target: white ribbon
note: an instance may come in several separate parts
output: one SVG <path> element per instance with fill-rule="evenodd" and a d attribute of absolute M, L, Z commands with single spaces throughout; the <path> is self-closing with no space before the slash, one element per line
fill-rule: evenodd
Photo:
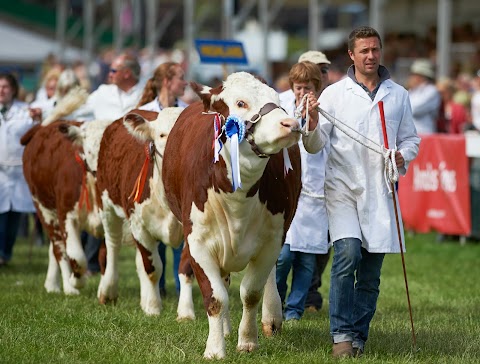
<path fill-rule="evenodd" d="M 287 148 L 283 148 L 284 169 L 284 176 L 286 176 L 288 174 L 289 170 L 293 170 L 293 169 L 290 158 L 289 157 L 288 149 Z"/>
<path fill-rule="evenodd" d="M 230 137 L 231 147 L 231 166 L 232 170 L 233 188 L 233 192 L 237 189 L 242 187 L 240 172 L 239 151 L 239 147 L 238 134 L 236 133 Z"/>

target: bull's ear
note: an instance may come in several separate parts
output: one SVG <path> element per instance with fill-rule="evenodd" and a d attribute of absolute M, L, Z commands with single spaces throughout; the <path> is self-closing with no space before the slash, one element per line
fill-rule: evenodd
<path fill-rule="evenodd" d="M 205 86 L 192 81 L 190 85 L 192 89 L 200 98 L 204 106 L 204 110 L 205 112 L 209 111 L 210 107 L 212 94 L 211 91 L 211 87 Z"/>
<path fill-rule="evenodd" d="M 124 124 L 129 133 L 133 135 L 137 139 L 143 142 L 149 140 L 153 140 L 153 138 L 149 123 L 147 121 L 143 116 L 135 112 L 130 112 L 125 115 L 123 121 Z"/>

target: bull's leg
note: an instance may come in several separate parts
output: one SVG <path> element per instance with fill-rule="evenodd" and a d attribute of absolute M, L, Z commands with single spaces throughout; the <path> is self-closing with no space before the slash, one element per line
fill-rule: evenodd
<path fill-rule="evenodd" d="M 265 336 L 269 337 L 276 333 L 281 331 L 283 318 L 282 315 L 282 305 L 276 282 L 276 267 L 274 266 L 266 282 L 263 296 L 262 313 L 262 330 Z"/>
<path fill-rule="evenodd" d="M 191 264 L 202 293 L 205 308 L 207 312 L 209 325 L 209 333 L 204 354 L 204 358 L 211 359 L 215 358 L 220 359 L 225 358 L 226 352 L 226 348 L 224 334 L 224 320 L 229 302 L 227 289 L 225 287 L 224 280 L 221 276 L 219 271 L 218 264 L 213 257 L 207 254 L 207 251 L 203 250 L 202 245 L 196 250 L 187 244 L 184 249 L 190 249 L 191 259 Z"/>
<path fill-rule="evenodd" d="M 188 320 L 195 320 L 195 315 L 193 301 L 192 286 L 194 277 L 192 269 L 190 263 L 190 256 L 189 249 L 183 248 L 178 272 L 180 283 L 180 294 L 177 309 L 177 321 Z"/>
<path fill-rule="evenodd" d="M 275 263 L 270 257 L 266 259 L 259 258 L 255 261 L 251 261 L 248 266 L 245 274 L 242 280 L 240 288 L 240 294 L 243 306 L 243 312 L 241 321 L 239 326 L 237 351 L 249 352 L 255 350 L 258 346 L 258 331 L 256 318 L 258 310 L 258 306 L 268 278 Z M 281 308 L 280 311 L 280 317 L 276 317 L 281 321 Z"/>
<path fill-rule="evenodd" d="M 142 310 L 148 315 L 158 315 L 161 311 L 161 299 L 159 291 L 159 282 L 162 272 L 162 268 L 163 264 L 160 258 L 157 248 L 158 242 L 153 239 L 144 239 L 143 243 L 136 242 L 137 249 L 136 254 L 136 261 L 137 271 L 140 281 L 140 294 L 141 298 L 140 302 Z"/>
<path fill-rule="evenodd" d="M 106 258 L 106 265 L 104 274 L 102 275 L 98 289 L 97 296 L 101 304 L 105 304 L 111 302 L 115 303 L 118 297 L 118 270 L 119 252 L 122 244 L 123 226 L 123 220 L 116 215 L 113 207 L 109 207 L 108 200 L 103 201 L 105 209 L 102 214 L 102 221 L 104 228 L 105 236 Z"/>
<path fill-rule="evenodd" d="M 66 248 L 67 257 L 69 257 L 72 269 L 72 273 L 70 277 L 70 282 L 73 287 L 78 288 L 83 288 L 85 285 L 86 279 L 84 275 L 87 268 L 87 262 L 80 236 L 80 229 L 78 225 L 78 216 L 76 212 L 68 212 L 65 222 Z"/>
<path fill-rule="evenodd" d="M 49 255 L 48 268 L 46 278 L 44 285 L 46 291 L 50 293 L 57 292 L 61 292 L 60 279 L 60 271 L 58 262 L 56 257 L 54 253 L 54 246 L 53 242 L 50 242 L 49 247 Z"/>
<path fill-rule="evenodd" d="M 65 242 L 60 240 L 52 242 L 53 248 L 53 253 L 56 258 L 60 268 L 63 286 L 63 290 L 66 295 L 79 295 L 79 290 L 70 284 L 70 277 L 72 273 L 72 268 L 70 262 L 66 253 Z"/>

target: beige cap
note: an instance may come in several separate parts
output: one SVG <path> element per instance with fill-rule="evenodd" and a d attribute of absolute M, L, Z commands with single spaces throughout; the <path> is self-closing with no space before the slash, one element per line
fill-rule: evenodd
<path fill-rule="evenodd" d="M 434 70 L 433 65 L 430 60 L 426 59 L 418 59 L 413 62 L 413 63 L 410 68 L 410 72 L 414 74 L 417 74 L 428 78 L 433 79 L 435 78 L 435 74 Z"/>
<path fill-rule="evenodd" d="M 327 58 L 325 54 L 319 51 L 308 51 L 299 56 L 298 62 L 310 61 L 311 62 L 317 64 L 331 64 L 331 63 Z"/>

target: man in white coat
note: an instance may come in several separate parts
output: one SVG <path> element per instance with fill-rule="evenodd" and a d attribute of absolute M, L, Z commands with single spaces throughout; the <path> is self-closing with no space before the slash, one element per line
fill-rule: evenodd
<path fill-rule="evenodd" d="M 392 195 L 384 178 L 384 157 L 372 151 L 345 134 L 320 114 L 319 123 L 323 142 L 330 147 L 326 168 L 325 191 L 331 241 L 334 249 L 329 302 L 330 318 L 330 330 L 333 342 L 333 356 L 338 358 L 362 355 L 368 336 L 369 326 L 375 312 L 379 291 L 381 269 L 385 253 L 400 252 Z M 360 27 L 350 33 L 348 43 L 348 53 L 353 62 L 347 73 L 347 77 L 325 89 L 318 100 L 321 108 L 333 117 L 359 133 L 383 146 L 382 128 L 378 103 L 383 100 L 387 132 L 390 148 L 396 146 L 395 159 L 400 174 L 405 174 L 408 166 L 418 153 L 420 140 L 415 129 L 407 90 L 391 80 L 388 70 L 380 64 L 382 49 L 381 39 L 376 30 L 370 27 Z"/>
<path fill-rule="evenodd" d="M 117 56 L 110 65 L 109 76 L 109 84 L 103 84 L 89 96 L 86 107 L 92 110 L 96 120 L 115 120 L 123 116 L 135 107 L 140 99 L 143 90 L 139 83 L 141 69 L 137 58 L 129 53 L 124 53 Z M 88 275 L 100 272 L 100 267 L 98 261 L 98 253 L 100 248 L 101 240 L 89 235 L 84 235 L 85 252 L 88 260 Z"/>

